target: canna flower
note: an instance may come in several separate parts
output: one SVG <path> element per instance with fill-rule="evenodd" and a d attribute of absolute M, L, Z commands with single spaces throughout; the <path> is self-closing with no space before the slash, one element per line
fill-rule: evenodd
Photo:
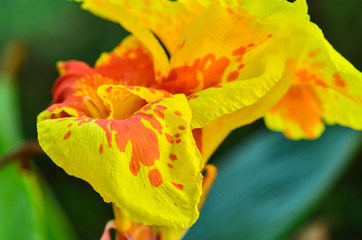
<path fill-rule="evenodd" d="M 69 174 L 83 179 L 90 183 L 106 202 L 112 202 L 125 218 L 137 223 L 162 226 L 160 231 L 169 236 L 180 234 L 169 229 L 189 228 L 198 218 L 198 205 L 202 192 L 202 176 L 200 172 L 216 148 L 232 130 L 264 116 L 270 128 L 285 131 L 267 119 L 270 115 L 281 116 L 283 124 L 295 118 L 282 114 L 284 106 L 277 108 L 284 101 L 286 107 L 291 107 L 293 103 L 288 96 L 295 86 L 297 77 L 303 69 L 311 74 L 313 61 L 304 67 L 304 54 L 312 49 L 327 49 L 334 53 L 329 59 L 324 53 L 324 64 L 343 79 L 348 86 L 347 75 L 351 73 L 351 81 L 357 79 L 360 74 L 329 46 L 325 44 L 323 37 L 310 22 L 305 1 L 301 0 L 291 3 L 280 0 L 210 1 L 124 0 L 83 0 L 82 7 L 102 17 L 119 23 L 132 34 L 111 52 L 102 54 L 93 68 L 79 61 L 62 62 L 57 65 L 61 76 L 54 85 L 52 105 L 38 116 L 38 127 L 39 143 L 52 160 Z M 349 94 L 358 100 L 357 91 L 350 93 L 344 87 L 343 98 Z M 314 89 L 315 80 L 309 87 Z M 357 116 L 351 113 L 352 119 Z"/>

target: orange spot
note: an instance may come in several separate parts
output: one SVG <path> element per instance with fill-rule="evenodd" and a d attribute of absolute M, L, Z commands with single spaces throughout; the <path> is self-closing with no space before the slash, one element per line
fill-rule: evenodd
<path fill-rule="evenodd" d="M 308 54 L 309 57 L 312 58 L 316 57 L 321 51 L 320 49 L 315 49 L 317 50 L 311 50 Z"/>
<path fill-rule="evenodd" d="M 180 116 L 182 116 L 182 113 L 178 111 L 174 111 L 174 114 Z"/>
<path fill-rule="evenodd" d="M 67 132 L 64 136 L 64 140 L 68 139 L 70 137 L 71 133 L 71 131 Z"/>
<path fill-rule="evenodd" d="M 243 46 L 241 46 L 241 47 L 233 51 L 232 54 L 234 56 L 242 55 L 246 53 L 246 48 Z"/>
<path fill-rule="evenodd" d="M 103 150 L 103 146 L 104 145 L 100 144 L 99 149 L 99 153 L 102 154 Z"/>
<path fill-rule="evenodd" d="M 174 203 L 174 206 L 177 206 L 177 203 Z"/>
<path fill-rule="evenodd" d="M 335 84 L 339 87 L 344 88 L 346 86 L 346 82 L 344 81 L 340 75 L 341 74 L 335 73 L 334 72 L 333 76 Z"/>
<path fill-rule="evenodd" d="M 178 125 L 178 129 L 181 130 L 185 130 L 185 127 L 180 125 L 179 127 Z"/>
<path fill-rule="evenodd" d="M 253 43 L 252 43 L 248 45 L 248 47 L 252 47 L 256 45 Z"/>
<path fill-rule="evenodd" d="M 310 67 L 314 69 L 321 69 L 325 68 L 326 64 L 323 62 L 316 61 L 311 63 Z"/>
<path fill-rule="evenodd" d="M 186 40 L 185 38 L 182 43 L 179 45 L 179 49 L 182 49 L 184 47 Z"/>
<path fill-rule="evenodd" d="M 157 169 L 153 169 L 148 173 L 148 177 L 151 185 L 155 187 L 159 187 L 163 182 L 162 176 L 158 170 Z"/>
<path fill-rule="evenodd" d="M 164 119 L 164 114 L 161 110 L 157 109 L 154 109 L 154 113 L 159 117 L 163 119 Z"/>
<path fill-rule="evenodd" d="M 162 105 L 158 105 L 157 104 L 156 109 L 159 109 L 163 111 L 167 110 L 167 107 Z"/>
<path fill-rule="evenodd" d="M 177 139 L 176 142 L 178 145 L 181 141 L 181 139 Z"/>
<path fill-rule="evenodd" d="M 179 138 L 180 136 L 180 134 L 178 133 L 174 135 L 175 138 Z"/>
<path fill-rule="evenodd" d="M 171 154 L 170 152 L 169 157 L 169 158 L 173 161 L 177 160 L 177 156 L 175 154 Z"/>
<path fill-rule="evenodd" d="M 240 62 L 239 63 L 243 61 L 243 57 L 241 56 L 237 58 L 236 62 Z"/>
<path fill-rule="evenodd" d="M 166 138 L 169 143 L 173 143 L 173 138 L 170 134 L 166 133 L 165 134 Z"/>
<path fill-rule="evenodd" d="M 162 79 L 162 83 L 157 87 L 167 91 L 174 94 L 179 93 L 183 93 L 187 95 L 192 94 L 195 90 L 199 90 L 211 87 L 220 83 L 222 80 L 223 75 L 226 68 L 229 65 L 230 61 L 228 58 L 224 57 L 216 58 L 215 55 L 210 53 L 202 58 L 195 59 L 191 66 L 186 63 L 184 66 L 180 66 L 172 69 L 168 76 Z"/>
<path fill-rule="evenodd" d="M 301 83 L 302 82 L 309 82 L 310 80 L 310 78 L 308 76 L 308 72 L 305 70 L 300 70 L 300 71 L 295 74 L 295 75 Z"/>
<path fill-rule="evenodd" d="M 240 69 L 244 68 L 245 65 L 244 64 L 240 64 L 238 67 L 238 70 L 242 70 Z"/>
<path fill-rule="evenodd" d="M 69 125 L 67 125 L 68 128 L 73 125 L 72 124 L 71 122 Z"/>
<path fill-rule="evenodd" d="M 328 86 L 323 80 L 318 78 L 313 74 L 310 76 L 311 78 L 316 84 L 324 87 L 328 87 Z"/>
<path fill-rule="evenodd" d="M 227 80 L 228 82 L 233 81 L 237 79 L 239 75 L 239 72 L 238 71 L 234 71 L 230 73 L 229 74 L 227 78 Z"/>
<path fill-rule="evenodd" d="M 139 161 L 132 161 L 132 159 L 129 163 L 129 168 L 131 172 L 134 176 L 137 176 L 138 172 L 140 168 L 140 164 Z"/>
<path fill-rule="evenodd" d="M 267 37 L 270 38 L 274 36 L 272 34 L 268 34 Z"/>
<path fill-rule="evenodd" d="M 167 163 L 167 164 L 169 168 L 173 168 L 173 165 L 169 163 Z"/>
<path fill-rule="evenodd" d="M 292 86 L 279 102 L 271 110 L 270 114 L 279 114 L 281 118 L 288 122 L 292 122 L 299 126 L 300 128 L 308 138 L 315 138 L 317 134 L 317 131 L 323 123 L 319 116 L 323 112 L 323 108 L 317 95 L 313 87 L 306 85 L 302 85 L 300 86 Z M 283 133 L 287 136 L 292 136 L 289 128 L 285 128 Z"/>
<path fill-rule="evenodd" d="M 171 182 L 174 186 L 180 190 L 183 190 L 183 185 L 181 184 L 176 183 L 172 182 Z"/>

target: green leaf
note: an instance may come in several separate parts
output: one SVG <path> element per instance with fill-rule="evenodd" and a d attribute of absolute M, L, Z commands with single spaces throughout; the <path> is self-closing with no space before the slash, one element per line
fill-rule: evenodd
<path fill-rule="evenodd" d="M 64 239 L 75 239 L 74 234 L 71 229 L 69 224 L 57 203 L 44 183 L 40 183 L 38 176 L 34 171 L 24 170 L 16 163 L 12 163 L 0 170 L 0 239 L 8 239 L 17 240 L 30 239 L 28 240 L 47 239 L 61 240 Z M 16 90 L 14 85 L 7 75 L 0 75 L 0 154 L 2 154 L 21 143 L 21 139 Z"/>
<path fill-rule="evenodd" d="M 211 240 L 216 239 L 259 240 L 282 239 L 294 229 L 296 225 L 335 182 L 344 170 L 361 139 L 361 134 L 343 127 L 333 127 L 327 129 L 320 139 L 313 141 L 293 141 L 285 139 L 281 134 L 265 130 L 260 132 L 241 145 L 235 146 L 229 151 L 218 156 L 215 163 L 219 170 L 218 176 L 201 213 L 199 220 L 190 230 L 184 239 L 206 239 Z"/>

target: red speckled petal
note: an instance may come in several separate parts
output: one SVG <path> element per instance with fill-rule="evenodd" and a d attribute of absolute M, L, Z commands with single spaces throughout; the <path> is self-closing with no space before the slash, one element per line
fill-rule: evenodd
<path fill-rule="evenodd" d="M 191 113 L 185 95 L 177 95 L 147 104 L 127 118 L 120 120 L 69 117 L 58 119 L 47 118 L 53 113 L 45 111 L 38 116 L 38 129 L 39 143 L 52 160 L 69 174 L 87 180 L 106 202 L 114 202 L 122 211 L 125 216 L 135 222 L 152 225 L 163 225 L 175 228 L 182 228 L 191 226 L 198 217 L 197 204 L 201 194 L 201 177 L 202 160 L 190 130 Z M 104 100 L 118 100 L 111 97 L 113 91 L 109 91 L 109 95 L 105 96 Z M 182 130 L 178 127 L 182 125 Z"/>

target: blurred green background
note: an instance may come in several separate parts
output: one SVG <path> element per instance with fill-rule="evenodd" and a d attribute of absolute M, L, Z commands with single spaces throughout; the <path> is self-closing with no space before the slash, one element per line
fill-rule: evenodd
<path fill-rule="evenodd" d="M 362 164 L 361 135 L 355 132 L 339 128 L 330 128 L 320 141 L 312 142 L 294 142 L 286 140 L 280 134 L 266 131 L 262 120 L 233 132 L 217 152 L 211 161 L 220 167 L 220 181 L 214 184 L 216 189 L 224 184 L 231 186 L 242 186 L 240 192 L 235 192 L 241 199 L 233 200 L 239 208 L 238 216 L 245 213 L 246 219 L 230 214 L 235 210 L 230 207 L 213 211 L 212 202 L 229 201 L 212 191 L 198 223 L 191 231 L 187 239 L 213 239 L 210 227 L 221 234 L 217 239 L 225 235 L 229 239 L 362 239 L 362 179 Z M 36 139 L 36 115 L 47 107 L 51 100 L 51 88 L 58 75 L 55 68 L 56 62 L 60 60 L 78 59 L 93 65 L 100 53 L 114 48 L 127 33 L 119 25 L 101 19 L 81 10 L 78 3 L 59 0 L 0 0 L 0 54 L 3 55 L 8 44 L 14 41 L 21 42 L 28 50 L 24 64 L 16 78 L 16 88 L 18 92 L 19 125 L 16 131 L 19 136 L 16 141 L 10 141 L 7 134 L 8 144 L 2 148 L 0 154 L 15 147 L 23 139 L 29 140 Z M 45 156 L 36 156 L 31 162 L 31 171 L 40 172 L 42 176 L 37 186 L 52 190 L 44 194 L 43 203 L 57 209 L 54 219 L 68 223 L 58 231 L 68 231 L 70 236 L 80 239 L 95 239 L 99 238 L 107 221 L 113 218 L 111 206 L 104 203 L 101 197 L 85 182 L 69 176 Z M 331 44 L 358 69 L 362 70 L 362 2 L 358 0 L 319 0 L 309 2 L 309 10 L 312 21 L 318 24 Z M 0 212 L 0 226 L 11 217 L 27 219 L 24 215 L 12 210 L 14 205 L 4 194 L 17 194 L 17 189 L 8 189 L 0 194 L 0 210 L 8 208 L 7 212 Z M 227 178 L 231 170 L 224 158 L 237 159 L 241 158 L 247 163 L 238 165 L 235 181 Z M 67 237 L 54 238 L 55 230 L 48 230 L 53 234 L 35 235 L 28 239 L 67 239 Z M 252 182 L 246 172 L 264 168 L 266 172 L 257 172 L 258 179 Z M 296 164 L 289 165 L 282 160 L 295 157 L 298 152 Z M 254 156 L 244 149 L 265 149 Z M 213 226 L 210 219 L 214 217 L 222 219 L 226 219 Z M 252 234 L 259 229 L 272 229 L 262 234 Z M 0 179 L 0 191 L 6 185 L 5 178 Z M 271 152 L 267 149 L 272 149 L 281 144 L 285 147 Z M 311 159 L 321 165 L 306 164 L 307 160 Z M 24 227 L 20 226 L 6 231 L 21 231 Z M 261 205 L 272 201 L 279 198 L 275 205 Z M 310 232 L 319 235 L 319 238 L 309 237 Z M 8 114 L 3 107 L 1 118 Z M 274 158 L 281 159 L 276 168 Z M 258 185 L 265 182 L 275 185 Z M 298 194 L 300 190 L 305 190 L 304 195 Z M 298 183 L 293 186 L 292 178 Z M 52 199 L 47 203 L 47 195 Z M 270 221 L 260 221 L 269 217 Z M 248 201 L 255 204 L 242 204 Z M 257 204 L 261 198 L 264 202 Z M 46 208 L 41 211 L 52 211 Z M 46 216 L 44 222 L 50 220 Z M 32 182 L 30 189 L 34 188 Z M 10 239 L 22 239 L 14 237 Z"/>

